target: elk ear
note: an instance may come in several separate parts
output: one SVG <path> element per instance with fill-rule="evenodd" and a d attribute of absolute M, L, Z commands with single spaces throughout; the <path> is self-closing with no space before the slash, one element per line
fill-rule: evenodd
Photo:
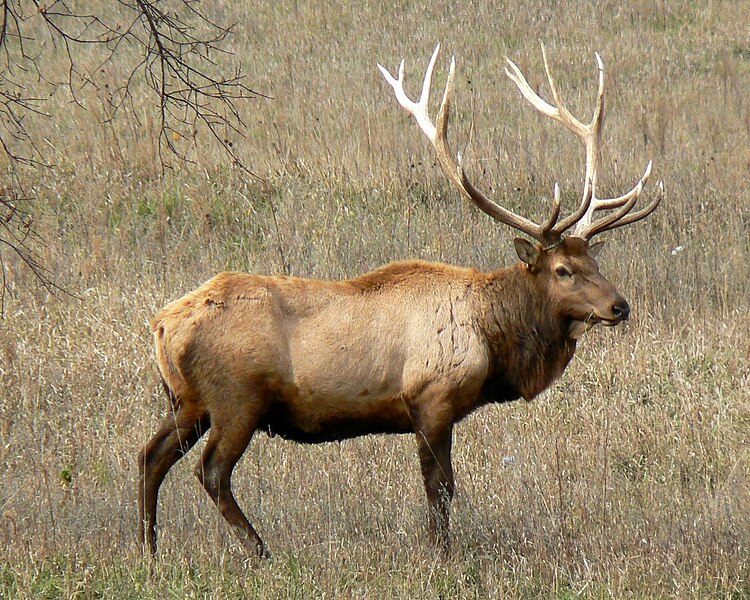
<path fill-rule="evenodd" d="M 588 255 L 592 258 L 596 258 L 601 250 L 605 242 L 603 241 L 598 241 L 593 244 L 589 245 L 588 250 Z"/>
<path fill-rule="evenodd" d="M 523 238 L 515 238 L 514 241 L 516 252 L 521 261 L 530 267 L 535 266 L 540 256 L 540 249 L 534 244 Z"/>

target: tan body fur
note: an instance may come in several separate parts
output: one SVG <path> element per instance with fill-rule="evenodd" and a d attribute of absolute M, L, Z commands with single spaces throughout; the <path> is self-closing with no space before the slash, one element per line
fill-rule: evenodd
<path fill-rule="evenodd" d="M 572 340 L 552 366 L 542 362 L 530 373 L 524 367 L 516 381 L 508 381 L 509 352 L 497 353 L 498 348 L 517 348 L 531 332 L 515 332 L 527 305 L 492 305 L 500 275 L 521 279 L 520 267 L 487 275 L 473 270 L 420 262 L 393 263 L 365 276 L 340 283 L 284 277 L 268 277 L 238 273 L 221 273 L 193 292 L 163 308 L 152 320 L 160 371 L 171 390 L 184 403 L 207 402 L 206 412 L 213 413 L 222 407 L 210 405 L 213 388 L 235 395 L 232 405 L 249 395 L 262 396 L 263 410 L 273 413 L 263 420 L 264 430 L 300 441 L 324 441 L 368 433 L 413 431 L 408 407 L 429 387 L 450 390 L 450 415 L 455 422 L 486 401 L 534 397 L 561 373 L 575 346 Z M 495 398 L 482 398 L 482 388 L 497 370 L 501 372 Z M 532 362 L 539 363 L 536 348 L 529 348 Z M 284 421 L 274 422 L 273 417 L 282 411 Z M 508 320 L 504 328 L 497 318 Z"/>

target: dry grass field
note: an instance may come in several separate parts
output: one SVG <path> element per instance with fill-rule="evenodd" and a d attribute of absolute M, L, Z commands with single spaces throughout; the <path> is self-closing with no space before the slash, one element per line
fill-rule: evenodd
<path fill-rule="evenodd" d="M 264 0 L 243 3 L 207 0 L 203 8 L 223 20 L 240 22 L 232 44 L 257 90 L 270 96 L 243 105 L 249 136 L 231 141 L 260 179 L 241 172 L 211 145 L 180 141 L 194 164 L 175 164 L 161 176 L 146 92 L 134 107 L 139 121 L 124 114 L 107 123 L 100 92 L 86 88 L 75 105 L 62 93 L 53 98 L 50 118 L 29 125 L 50 150 L 55 167 L 32 174 L 38 228 L 46 241 L 43 256 L 59 284 L 77 296 L 52 296 L 23 268 L 12 263 L 0 341 L 0 598 L 750 598 L 750 4 L 744 0 L 551 2 L 545 0 L 315 3 Z M 476 183 L 503 204 L 536 219 L 546 212 L 554 181 L 560 182 L 566 207 L 577 201 L 583 166 L 578 141 L 529 109 L 503 71 L 507 54 L 546 95 L 539 41 L 544 41 L 564 95 L 576 115 L 588 115 L 595 93 L 595 51 L 601 52 L 609 76 L 601 185 L 608 195 L 629 189 L 650 159 L 668 194 L 658 211 L 643 223 L 608 234 L 600 266 L 634 307 L 626 326 L 587 333 L 563 378 L 537 400 L 483 408 L 457 426 L 454 443 L 457 495 L 453 508 L 454 551 L 447 560 L 433 556 L 424 530 L 425 505 L 414 440 L 408 436 L 380 436 L 307 447 L 258 434 L 234 473 L 237 497 L 275 555 L 269 562 L 247 561 L 192 472 L 200 446 L 170 472 L 161 491 L 159 559 L 144 559 L 137 543 L 137 450 L 155 431 L 165 408 L 147 323 L 156 309 L 226 269 L 328 278 L 350 277 L 394 259 L 416 257 L 490 269 L 515 260 L 510 229 L 493 223 L 449 188 L 416 126 L 398 105 L 374 65 L 407 61 L 407 89 L 415 93 L 435 42 L 444 46 L 435 87 L 443 85 L 450 53 L 457 55 L 458 75 L 452 137 Z"/>

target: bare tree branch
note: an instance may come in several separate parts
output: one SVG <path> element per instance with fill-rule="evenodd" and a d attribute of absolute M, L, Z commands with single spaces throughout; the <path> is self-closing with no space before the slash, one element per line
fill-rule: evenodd
<path fill-rule="evenodd" d="M 30 269 L 39 283 L 50 292 L 55 295 L 59 293 L 72 294 L 58 285 L 55 281 L 53 275 L 45 265 L 37 249 L 43 246 L 43 241 L 35 232 L 33 220 L 29 213 L 18 207 L 23 203 L 24 198 L 17 198 L 13 190 L 8 188 L 0 188 L 0 317 L 4 314 L 5 300 L 7 294 L 12 292 L 6 274 L 6 260 L 4 255 L 8 252 L 17 256 L 26 267 Z"/>
<path fill-rule="evenodd" d="M 199 0 L 111 0 L 102 15 L 83 7 L 87 4 L 70 0 L 0 0 L 0 162 L 4 155 L 8 165 L 7 182 L 0 192 L 0 308 L 8 290 L 6 273 L 8 252 L 17 255 L 47 289 L 59 291 L 36 249 L 42 241 L 35 233 L 30 215 L 31 198 L 23 194 L 19 167 L 49 166 L 45 153 L 27 125 L 35 120 L 51 118 L 44 105 L 56 91 L 63 87 L 81 107 L 80 95 L 87 85 L 97 86 L 104 64 L 121 63 L 126 74 L 108 96 L 107 121 L 132 105 L 134 96 L 142 93 L 144 86 L 154 92 L 157 99 L 154 108 L 159 126 L 158 150 L 163 172 L 168 164 L 168 154 L 184 161 L 189 160 L 181 144 L 182 140 L 194 140 L 202 129 L 224 150 L 234 165 L 252 174 L 237 153 L 232 138 L 243 136 L 246 128 L 239 107 L 243 101 L 263 96 L 250 88 L 238 63 L 225 71 L 232 58 L 227 45 L 235 25 L 223 25 L 207 17 Z M 67 73 L 61 82 L 45 61 L 50 49 L 63 58 Z M 99 52 L 94 68 L 80 57 L 90 57 L 87 48 Z"/>

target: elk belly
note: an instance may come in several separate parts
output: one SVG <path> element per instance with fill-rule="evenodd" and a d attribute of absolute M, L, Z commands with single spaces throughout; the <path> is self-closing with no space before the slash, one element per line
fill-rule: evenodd
<path fill-rule="evenodd" d="M 277 435 L 292 440 L 305 443 L 315 443 L 340 440 L 376 433 L 406 433 L 413 430 L 406 405 L 400 396 L 388 397 L 328 397 L 297 393 L 277 398 L 260 424 L 260 428 L 272 436 Z"/>

